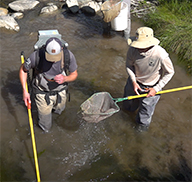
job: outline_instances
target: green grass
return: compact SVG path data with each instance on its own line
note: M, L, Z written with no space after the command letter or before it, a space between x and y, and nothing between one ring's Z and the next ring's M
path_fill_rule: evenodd
M168 50L169 51L175 52L178 56L178 61L183 65L184 65L188 73L192 74L192 12L192 4L191 0L159 0L159 6L157 6L157 8L155 12L151 12L147 14L143 21L144 21L145 25L150 27L154 29L155 35L161 42L161 46Z

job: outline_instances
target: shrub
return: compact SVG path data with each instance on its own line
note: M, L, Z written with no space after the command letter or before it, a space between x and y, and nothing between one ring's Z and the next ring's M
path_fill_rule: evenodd
M153 28L155 32L156 37L160 39L161 43L161 45L167 49L168 51L172 51L176 53L178 55L178 59L180 63L184 64L186 68L188 73L192 74L192 43L191 45L192 39L192 12L191 14L192 6L192 2L188 0L168 0L170 1L163 0L159 0L159 6L157 6L156 11L148 13L144 20L145 25L146 25Z

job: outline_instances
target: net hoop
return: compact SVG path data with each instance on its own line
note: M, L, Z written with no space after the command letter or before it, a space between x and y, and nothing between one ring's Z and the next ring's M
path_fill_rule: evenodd
M81 114L83 119L88 122L96 122L96 123L109 117L115 113L119 112L120 109L116 102L113 99L111 95L107 92L99 92L94 94L79 106L81 110L80 112Z
M109 22L110 22L118 16L121 10L121 1L123 0L108 0L104 2L101 6L101 11L102 11L104 16L103 20L108 23Z

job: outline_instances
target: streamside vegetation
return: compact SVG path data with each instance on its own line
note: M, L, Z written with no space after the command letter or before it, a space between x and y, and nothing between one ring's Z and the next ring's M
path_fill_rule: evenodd
M166 49L169 51L175 52L178 56L178 63L185 66L186 69L189 74L192 74L192 1L190 0L158 0L158 6L157 6L155 11L151 11L150 13L146 14L143 20L146 26L152 27L153 28L155 32L155 36L161 41L161 45Z

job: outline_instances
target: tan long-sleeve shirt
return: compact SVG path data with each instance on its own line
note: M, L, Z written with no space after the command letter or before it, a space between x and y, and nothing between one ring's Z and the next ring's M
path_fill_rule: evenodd
M171 61L167 52L161 46L157 45L156 45L144 53L140 53L138 49L133 47L130 47L127 54L126 66L128 74L131 78L132 81L137 81L143 84L144 85L151 86L156 85L152 88L154 88L156 92L160 91L170 80L174 74L174 70L173 65Z

